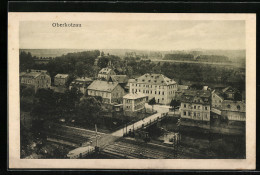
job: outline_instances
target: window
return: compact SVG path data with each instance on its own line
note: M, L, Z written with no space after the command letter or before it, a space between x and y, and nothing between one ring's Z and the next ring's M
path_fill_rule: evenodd
M165 98L162 98L162 102L164 99Z
M143 93L145 93L145 90L143 90Z
M207 107L205 107L205 110L207 110ZM215 106L216 106L216 105L215 104Z
M186 116L186 112L185 110L183 114Z
M237 109L240 110L240 105L239 106L238 104Z
M139 87L141 87L141 84L139 84Z
M152 95L152 90L151 93Z
M228 104L227 107L228 108L232 107Z
M160 90L158 94L160 95Z
M131 85L134 86L134 83Z
M186 104L184 104L184 108L186 108Z
M155 93L156 95L156 90Z
M194 117L196 117L196 113L194 111Z
M162 92L162 95L164 95L164 92Z
M196 109L196 106L194 106L194 109Z
M137 83L136 86L137 88Z
M188 116L192 115L190 114L192 113L188 112Z

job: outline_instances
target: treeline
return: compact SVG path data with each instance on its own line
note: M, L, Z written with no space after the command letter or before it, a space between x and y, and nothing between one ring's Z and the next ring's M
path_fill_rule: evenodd
M208 62L229 62L229 58L225 56L215 55L200 55L198 56L197 56L195 60L197 61Z
M190 54L165 54L164 59L165 60L176 60L187 61L191 61L194 57L194 55Z
M237 84L244 87L245 81L244 69L232 68L228 68L223 66L219 66L199 64L180 63L160 62L157 63L150 60L142 60L138 57L126 57L122 59L118 56L112 55L107 54L107 55L102 54L99 57L100 53L97 49L96 51L91 51L74 53L70 53L61 57L57 57L52 60L47 64L43 65L33 65L33 57L31 57L30 53L25 53L21 52L20 57L20 69L26 70L26 68L40 69L44 69L48 71L52 77L59 73L65 73L71 75L71 77L82 76L95 77L98 73L101 68L107 67L109 61L111 61L115 71L118 74L126 74L130 78L134 78L142 75L146 73L161 73L170 78L203 83L219 83L228 85ZM184 55L182 54L174 54L177 55ZM212 58L218 58L218 56L214 57Z

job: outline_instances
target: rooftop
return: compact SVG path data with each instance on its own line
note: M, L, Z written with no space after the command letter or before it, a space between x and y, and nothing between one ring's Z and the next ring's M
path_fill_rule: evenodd
M41 72L21 72L20 75L21 77L34 78L39 77L37 76L41 75Z
M99 72L99 74L109 74L110 70L111 71L113 70L109 68L102 68Z
M108 82L106 81L96 80L92 82L88 87L89 90L93 90L102 91L109 92L113 91L113 89L119 84L116 82Z
M122 98L129 99L137 99L147 97L147 95L140 93L130 93L126 95Z
M128 76L126 75L111 75L111 77L112 81L120 83L127 83L128 81Z
M87 77L81 77L77 78L73 81L77 81L86 82L92 81L92 79Z
M57 78L67 78L68 76L68 74L58 74L54 77Z
M184 102L190 103L194 102L209 104L210 102L210 100L211 92L207 90L185 90L182 96L181 97L181 101ZM198 100L196 99L200 99L203 101Z
M136 84L137 83L141 83L155 85L168 85L175 84L177 83L173 80L161 74L147 74L149 73L145 74L141 76L140 77L135 79Z

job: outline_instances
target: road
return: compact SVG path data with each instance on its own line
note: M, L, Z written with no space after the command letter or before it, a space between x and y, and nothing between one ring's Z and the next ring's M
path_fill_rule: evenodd
M127 128L132 129L134 126L134 130L135 129L142 127L142 125L154 120L158 118L159 117L161 117L162 113L166 113L170 111L169 110L170 106L158 105L154 105L154 110L158 111L157 112L157 113L147 117L144 119L138 121L133 124L128 125ZM125 129L124 127L123 129L121 129L112 133L111 135L115 136L122 137ZM146 109L150 109L153 107L151 106L146 103L145 106Z

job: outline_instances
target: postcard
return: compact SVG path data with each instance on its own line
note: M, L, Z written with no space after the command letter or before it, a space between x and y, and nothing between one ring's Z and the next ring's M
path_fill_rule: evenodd
M54 13L23 13L9 12L8 17L8 142L9 168L14 169L131 169L164 169L251 170L255 169L256 153L256 14L192 13Z

